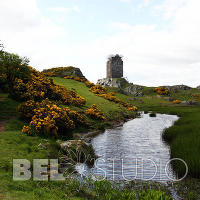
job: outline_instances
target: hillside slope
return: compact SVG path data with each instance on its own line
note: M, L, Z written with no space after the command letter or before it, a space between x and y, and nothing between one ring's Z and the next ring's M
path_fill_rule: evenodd
M123 119L125 116L129 118L130 117L134 117L134 115L133 113L127 112L127 109L120 105L113 102L107 100L94 94L95 93L90 92L88 87L85 84L74 80L61 78L58 77L54 77L53 79L55 83L66 87L68 89L73 89L79 94L86 99L86 105L79 110L83 110L91 106L92 104L96 104L100 109L101 110L105 113L106 117L110 120L123 120ZM129 97L125 95L119 94L120 99L123 99L123 101L129 102L130 97ZM70 105L71 108L76 109L78 109L71 106ZM135 102L130 102L133 103Z

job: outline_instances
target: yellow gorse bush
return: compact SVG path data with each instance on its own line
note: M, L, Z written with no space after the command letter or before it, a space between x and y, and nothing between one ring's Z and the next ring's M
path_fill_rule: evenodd
M96 85L93 83L92 83L85 78L83 77L78 77L68 76L63 77L66 79L70 79L80 82L85 83L86 86L90 88Z
M70 71L74 69L74 67L70 66L66 67L57 67L49 69L44 70L44 72L41 72L46 76L55 77L57 73L66 71Z
M31 73L30 79L26 80L17 79L15 80L14 89L16 99L24 100L28 100L33 99L31 100L39 101L45 98L49 98L51 100L59 101L63 104L68 105L72 104L76 106L81 106L85 105L86 101L86 100L74 91L72 90L68 90L63 86L58 85L54 84L52 80L47 78L41 73L34 70L33 71L32 75Z
M182 102L179 100L174 100L173 103L176 104L180 104Z
M169 90L165 88L162 87L158 87L154 89L154 93L155 92L160 95L168 95L169 94Z
M85 114L89 116L93 119L96 119L99 120L97 119L104 120L106 119L104 115L104 112L101 111L97 106L98 105L93 104L92 106L85 111Z
M54 104L47 99L46 99L41 102L35 102L32 100L30 100L22 104L18 107L18 110L22 117L29 120L29 126L24 126L22 130L23 133L32 134L36 133L37 134L48 134L56 136L59 135L57 134L66 136L69 134L69 130L73 129L78 126L81 125L87 126L87 122L83 116L77 112L75 111L70 110L68 107L64 108L59 107L58 105Z
M127 110L130 111L137 111L139 109L135 106L131 106L133 107L128 107Z
M99 85L94 85L96 86L92 86L90 89L90 91L94 93L95 94L99 94L97 95L101 94L105 94L107 90L105 90L107 89Z

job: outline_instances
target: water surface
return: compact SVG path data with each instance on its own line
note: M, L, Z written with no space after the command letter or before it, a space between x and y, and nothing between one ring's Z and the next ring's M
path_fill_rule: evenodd
M102 176L112 180L132 180L134 179L151 180L164 182L169 181L169 177L171 178L175 178L175 176L169 165L167 165L167 175L165 169L166 164L170 159L170 149L168 145L162 140L162 134L165 129L170 127L179 118L174 115L159 114L155 117L149 117L149 114L141 114L141 118L137 118L127 122L123 126L114 129L106 130L104 133L97 136L92 140L92 144L95 150L96 154L100 157L97 162L97 166L89 172L98 176Z

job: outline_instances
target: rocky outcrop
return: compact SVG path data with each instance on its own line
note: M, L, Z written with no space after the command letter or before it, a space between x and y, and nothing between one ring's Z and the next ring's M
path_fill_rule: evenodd
M127 87L123 90L123 93L127 95L139 96L143 96L144 95L142 89L143 91L143 87L139 85L135 85L133 84Z
M121 89L123 87L127 84L128 84L127 80L123 78L102 78L104 79L99 79L97 82L97 84L102 86L105 87L116 87Z
M119 88L121 93L128 95L141 96L143 96L143 87L139 85L135 85L131 83L130 83L124 78L105 78L103 79L99 79L97 83L98 84L104 87L114 87Z
M63 78L63 77L67 76L80 77L84 77L80 69L79 68L75 68L75 67L70 66L68 67L60 67L48 69L43 70L43 73L53 73L54 75L54 76Z
M193 89L191 87L184 85L176 85L172 86L163 86L163 87L168 89L168 90L172 92L176 92L182 90L188 90Z

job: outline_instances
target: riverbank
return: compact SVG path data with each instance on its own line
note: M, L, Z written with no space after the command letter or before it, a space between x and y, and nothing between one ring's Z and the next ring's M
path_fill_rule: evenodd
M159 184L152 188L152 184L148 183L141 184L134 182L122 190L114 187L110 183L105 181L97 182L89 182L83 185L78 181L71 178L67 178L66 181L47 182L39 181L33 181L32 178L27 181L13 181L12 166L13 159L28 159L33 165L33 159L47 159L58 158L60 149L56 142L56 140L52 138L44 138L37 136L28 136L25 134L21 133L21 129L24 124L24 122L18 119L16 110L17 102L9 98L4 93L1 97L0 107L2 112L1 121L7 118L7 123L5 124L4 131L0 133L0 195L1 199L10 200L14 199L17 200L30 200L37 199L44 200L48 199L52 200L57 199L69 199L73 200L92 199L100 199L98 200L107 199L126 199L129 197L132 199L140 199L150 197L155 200L161 197L167 200L170 198L166 197L168 190L163 186L162 188ZM9 119L15 115L16 119Z
M31 181L25 182L14 182L12 179L12 158L24 158L31 161L36 158L59 158L59 148L54 138L48 138L36 136L28 136L20 132L25 122L18 119L16 109L18 103L12 99L8 98L6 94L2 94L0 99L1 113L0 119L3 123L4 128L0 135L1 140L0 141L1 156L0 163L1 167L0 188L0 197L3 196L3 199L46 199L93 199L102 198L95 190L87 190L87 186L82 187L78 192L76 189L80 183L69 179L67 182L46 182L48 183ZM190 169L190 173L188 179L176 184L178 192L186 199L196 199L198 200L200 192L198 187L193 187L192 184L199 184L199 180L190 178L199 174L198 169L199 149L199 118L199 105L191 106L175 105L161 97L161 98L149 95L138 98L134 98L117 93L115 94L122 100L137 106L142 111L151 111L169 114L175 114L180 117L179 121L172 127L166 130L164 134L166 138L170 138L168 142L171 148L171 157L179 157L187 160ZM109 120L105 121L99 121L88 119L93 130L105 130L105 128L111 128L114 124L121 125L123 121L136 117L134 113L127 112L124 108L112 102L110 102L89 92L87 88L83 84L73 80L65 80L58 78L54 78L55 82L59 84L64 85L68 88L73 88L79 93L87 99L86 105L83 109L70 105L71 108L80 112L87 108L95 102L105 113ZM85 133L86 129L82 128L74 130L74 135ZM129 194L135 188L129 188L126 192ZM108 197L114 190L111 189L108 193ZM190 189L186 190L182 190L185 186ZM183 170L183 168L175 168L175 170ZM139 193L145 193L142 189ZM33 193L32 188L36 188ZM15 119L11 118L15 115ZM104 189L101 190L105 193Z

